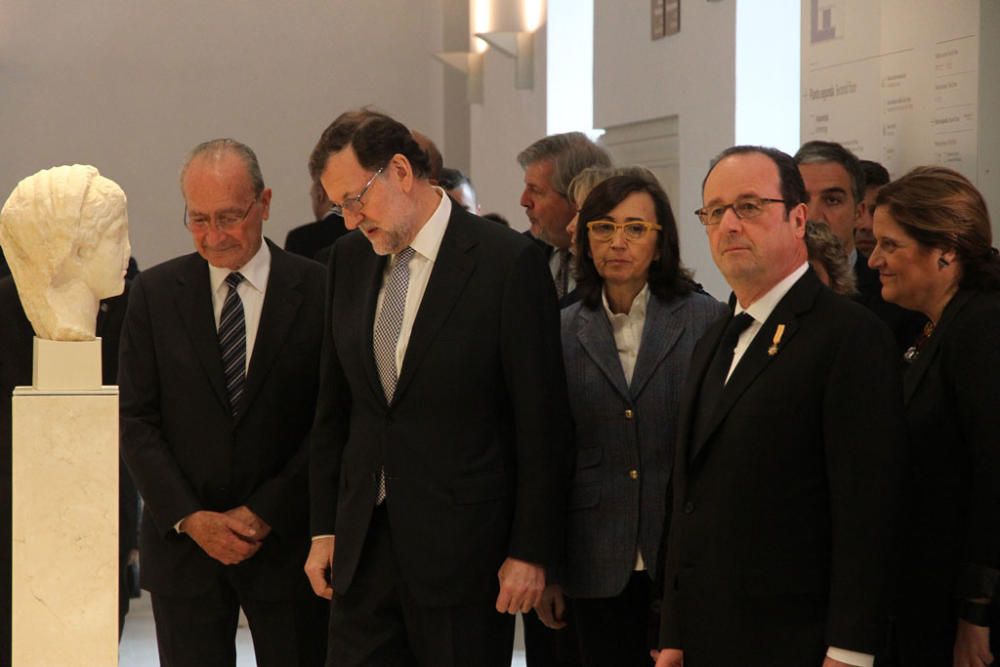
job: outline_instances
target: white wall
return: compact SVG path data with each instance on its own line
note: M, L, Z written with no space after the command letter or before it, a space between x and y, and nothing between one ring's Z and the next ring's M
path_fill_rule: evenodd
M735 115L735 0L682 2L680 33L653 42L650 37L650 4L648 0L595 0L594 89L594 126L603 128L677 115L679 131L680 198L672 203L680 231L683 262L695 271L697 279L717 298L725 299L730 293L711 259L702 227L692 212L701 205L701 183L712 157L734 142Z
M181 225L183 205L176 181L183 155L196 143L219 136L232 136L250 145L258 154L266 182L274 189L271 219L264 232L281 245L288 229L313 218L308 203L307 157L323 129L342 111L369 103L438 140L443 135L443 71L429 53L441 49L441 0L402 2L398 0L294 0L278 3L262 2L93 0L83 3L0 0L0 200L4 200L20 179L40 169L64 163L90 163L121 184L128 196L133 250L143 267L191 250L190 238Z
M543 25L534 36L534 88L530 90L514 90L515 61L491 48L484 53L483 76L484 95L483 103L470 106L470 175L475 185L483 212L498 212L504 215L514 229L527 229L528 222L518 202L523 188L523 173L516 160L517 153L546 134L546 29ZM518 31L522 29L521 0L494 0L491 31Z

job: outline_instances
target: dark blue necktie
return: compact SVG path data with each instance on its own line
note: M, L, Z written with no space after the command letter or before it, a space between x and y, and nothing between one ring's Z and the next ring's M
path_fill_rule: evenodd
M225 278L229 289L223 305L218 333L228 397L233 417L237 417L240 413L245 381L246 355L246 337L244 308L236 287L245 279L239 272L232 272Z

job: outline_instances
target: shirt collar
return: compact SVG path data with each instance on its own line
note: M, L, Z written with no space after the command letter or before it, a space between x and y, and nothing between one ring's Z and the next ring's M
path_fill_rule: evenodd
M649 298L649 290L647 282L633 300L628 314L622 313L616 314L611 311L607 298L606 290L602 290L602 302L605 312L610 320L616 317L641 318L645 317Z
M259 292L263 292L269 275L270 261L271 255L267 241L262 239L261 245L255 255L243 266L236 270L243 275L244 281ZM213 292L217 291L224 282L227 276L234 271L227 268L213 266L209 263L210 283Z
M808 268L808 262L803 262L799 267L779 282L759 299L744 310L737 300L734 312L735 316L746 311L757 322L762 323L766 321L781 300L798 280L804 275Z
M434 262L438 253L450 218L452 206L450 199L441 188L434 185L434 189L440 197L440 201L436 210L419 231L410 245L416 253L430 261Z
M855 247L851 252L848 257L848 263L849 267L853 270L857 262L858 258L859 251Z

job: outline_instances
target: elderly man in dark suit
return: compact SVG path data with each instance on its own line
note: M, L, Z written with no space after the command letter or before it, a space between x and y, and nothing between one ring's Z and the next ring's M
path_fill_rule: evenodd
M668 552L658 667L681 665L696 667L735 664L766 667L870 666L886 632L894 518L897 513L903 432L900 381L889 331L868 310L826 289L808 267L805 243L806 199L802 179L791 158L778 150L743 146L725 150L710 170L703 186L704 207L697 212L705 226L713 258L734 291L735 314L712 327L695 348L682 402Z
M234 636L240 607L247 613L258 665L321 665L325 648L326 608L315 600L300 569L309 547L306 438L314 415L321 335L323 270L320 264L288 254L261 237L271 198L252 149L229 138L202 143L191 152L182 172L181 185L186 205L185 223L198 251L149 269L133 282L120 346L121 436L125 459L145 501L140 540L142 586L151 592L161 663L172 666L235 666Z
M378 112L360 111L342 114L323 132L310 163L350 228L362 230L338 240L330 255L319 405L311 439L310 481L313 545L306 568L316 594L332 598L328 665L510 665L514 613L529 610L542 594L548 566L556 561L563 490L567 473L567 409L556 296L542 256L530 239L465 212L428 181L428 161L405 126Z

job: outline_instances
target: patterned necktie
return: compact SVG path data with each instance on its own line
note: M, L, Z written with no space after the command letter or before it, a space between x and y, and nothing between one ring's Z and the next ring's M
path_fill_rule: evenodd
M223 305L218 332L226 385L232 414L235 419L240 413L245 381L246 349L245 317L242 301L237 291L237 287L245 279L239 272L232 272L225 279L229 289Z
M390 405L393 400L398 379L396 364L396 350L401 330L409 281L409 263L416 252L408 246L397 255L395 264L387 277L384 288L382 306L374 326L373 341L374 354L380 380L386 400ZM376 505L382 505L386 496L386 483L384 469L380 467L378 475L378 485L376 497Z
M568 249L555 249L559 259L559 262L555 279L557 296L560 300L565 296L568 291L569 281L569 272L570 254Z

